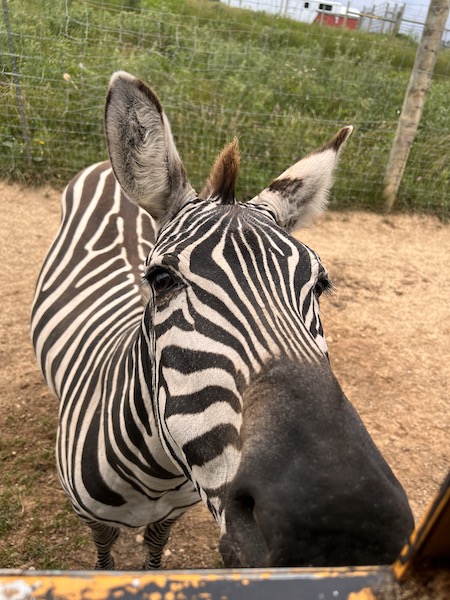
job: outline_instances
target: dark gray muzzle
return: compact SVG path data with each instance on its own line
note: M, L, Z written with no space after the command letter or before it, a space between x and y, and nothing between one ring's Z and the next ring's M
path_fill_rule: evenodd
M228 489L225 506L226 533L221 540L220 547L226 567L280 566L329 566L387 564L395 559L414 526L412 514L404 491L370 437L358 415L344 395L325 358L320 365L295 364L287 360L270 363L255 379L245 393L242 432L242 459L236 477Z

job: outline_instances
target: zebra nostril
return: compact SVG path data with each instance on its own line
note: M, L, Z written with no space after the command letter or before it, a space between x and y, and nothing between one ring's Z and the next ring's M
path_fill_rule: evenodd
M226 511L229 519L233 522L237 523L239 528L247 530L258 528L256 520L255 509L255 504L256 506L254 495L246 489L242 489L242 488L230 493Z
M257 527L257 524L255 516L255 500L251 493L242 491L239 491L234 494L228 506L228 515L239 524L239 527L248 530Z
M235 500L236 509L240 509L243 515L253 519L254 518L253 513L255 505L254 499L249 493L238 494Z
M253 567L265 565L268 549L260 528L256 514L256 508L257 504L253 495L247 490L238 490L229 495L226 507L227 532L221 540L221 550L226 566L231 567L242 566Z

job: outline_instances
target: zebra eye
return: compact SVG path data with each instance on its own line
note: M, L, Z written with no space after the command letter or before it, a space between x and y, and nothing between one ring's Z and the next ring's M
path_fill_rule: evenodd
M328 293L332 291L333 287L332 283L329 279L325 271L319 273L318 279L315 285L314 289L314 293L318 299L323 293Z
M163 294L172 290L176 288L178 284L177 282L171 274L171 273L162 268L159 267L152 270L146 275L146 279L153 288L156 294Z

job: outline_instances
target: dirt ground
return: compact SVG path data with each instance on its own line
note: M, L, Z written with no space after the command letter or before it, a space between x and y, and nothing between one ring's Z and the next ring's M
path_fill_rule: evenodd
M311 229L301 233L300 238L319 253L335 285L335 294L322 302L322 314L333 368L349 398L354 403L371 434L407 491L416 519L421 516L450 467L450 417L448 393L450 373L450 280L447 267L450 262L450 227L428 217L399 215L386 217L358 212L341 214L329 212ZM10 499L8 517L15 525L16 534L4 533L3 543L12 559L0 561L0 566L44 568L43 553L26 551L26 540L36 529L43 539L55 519L55 508L66 503L54 472L52 447L58 407L37 369L29 338L29 314L34 285L41 263L59 223L59 193L47 188L35 190L0 183L0 291L1 297L0 364L0 494ZM165 552L165 563L168 568L218 567L221 563L217 548L218 532L206 508L198 507L189 512L174 529ZM65 548L75 539L70 555L70 568L88 568L94 564L93 548L87 536L80 537L83 526L75 520L59 518L44 546L54 546L61 557L67 554ZM122 536L115 555L118 568L138 568L142 563L139 533L134 531ZM42 469L39 478L24 478L22 469ZM2 527L0 522L0 547L2 543ZM59 565L57 556L51 564Z

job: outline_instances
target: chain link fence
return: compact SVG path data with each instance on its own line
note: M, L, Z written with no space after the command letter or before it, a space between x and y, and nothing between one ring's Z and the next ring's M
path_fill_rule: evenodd
M0 178L63 185L81 168L106 157L102 122L105 92L110 75L115 69L125 69L149 82L158 93L167 112L192 184L200 188L216 153L235 135L239 136L243 159L238 192L242 199L251 197L293 162L331 137L341 125L352 124L356 127L342 160L332 202L335 208L383 208L383 178L416 51L417 39L406 35L388 35L321 26L205 0L167 1L145 0L2 0L0 23L1 72L0 77ZM433 82L398 195L397 207L431 212L447 220L450 216L449 182L450 178L450 114L448 101L450 86L450 50L444 47L439 53Z

